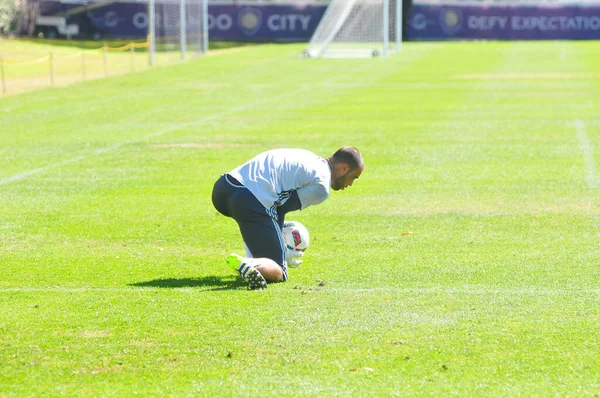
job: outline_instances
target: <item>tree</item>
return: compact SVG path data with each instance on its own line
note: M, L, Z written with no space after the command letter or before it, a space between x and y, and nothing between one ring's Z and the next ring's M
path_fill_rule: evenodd
M7 34L11 33L14 29L16 22L17 17L19 10L19 0L0 0L0 34Z

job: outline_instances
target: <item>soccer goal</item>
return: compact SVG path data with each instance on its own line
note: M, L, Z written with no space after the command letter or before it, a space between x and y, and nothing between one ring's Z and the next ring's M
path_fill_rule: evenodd
M175 57L185 60L188 55L194 56L208 53L208 0L148 0L148 32L150 65L154 65L164 59L168 62Z
M400 50L402 37L401 28L402 15L401 0L331 0L329 5L314 33L304 54L305 56L314 58L327 57L350 58L363 58L377 56L386 56L391 52Z

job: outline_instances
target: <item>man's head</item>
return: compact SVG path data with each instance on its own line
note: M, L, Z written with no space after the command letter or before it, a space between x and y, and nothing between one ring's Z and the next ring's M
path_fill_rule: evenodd
M330 165L332 173L331 180L331 188L334 190L340 190L352 185L355 179L359 177L364 169L364 162L360 153L355 147L349 146L345 146L336 151L334 154L327 159Z

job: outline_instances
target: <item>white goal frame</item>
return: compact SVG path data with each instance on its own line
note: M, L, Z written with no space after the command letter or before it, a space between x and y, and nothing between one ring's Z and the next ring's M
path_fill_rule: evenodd
M177 41L181 60L185 60L190 47L193 47L195 54L205 54L208 52L209 40L208 17L208 0L148 0L148 42L149 62L151 66L156 65L157 41L158 34L156 10L157 4L167 4L171 6L177 6L178 12L177 22L179 27L177 36L171 39ZM193 6L200 10L200 20L198 21L201 25L196 37L193 41L188 39L188 5Z
M386 56L393 52L400 52L402 43L402 0L331 0L304 53L304 57L317 58L331 57L340 58L366 58L376 56ZM362 37L358 36L352 40L344 39L348 43L336 42L336 38L344 28L352 30L352 26L344 26L349 23L356 25L361 22L360 17L353 16L354 21L348 22L352 13L356 8L360 13L360 7L370 6L381 7L381 18L374 21L365 21L366 24L372 23L373 33L380 29L376 35L382 34L374 38ZM364 25L356 28L363 29Z

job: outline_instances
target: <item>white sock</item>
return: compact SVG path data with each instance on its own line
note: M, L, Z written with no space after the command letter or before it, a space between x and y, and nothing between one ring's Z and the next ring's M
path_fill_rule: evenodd
M247 278L248 274L250 270L255 268L256 264L255 266L253 259L248 258L244 258L243 262L237 267L237 269L240 273L243 278Z

